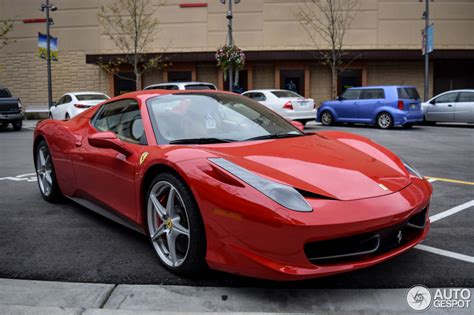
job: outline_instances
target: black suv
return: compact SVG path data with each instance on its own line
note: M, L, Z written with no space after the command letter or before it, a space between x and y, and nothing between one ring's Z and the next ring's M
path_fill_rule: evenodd
M7 88L0 85L0 129L5 129L11 122L13 129L17 131L21 130L23 117L22 106L20 99L12 97L11 93Z

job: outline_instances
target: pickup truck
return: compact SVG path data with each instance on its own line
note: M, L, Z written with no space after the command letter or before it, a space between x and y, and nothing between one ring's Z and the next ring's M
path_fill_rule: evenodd
M22 106L20 99L12 97L11 93L7 88L0 85L0 129L4 129L11 123L15 131L21 130L23 117Z

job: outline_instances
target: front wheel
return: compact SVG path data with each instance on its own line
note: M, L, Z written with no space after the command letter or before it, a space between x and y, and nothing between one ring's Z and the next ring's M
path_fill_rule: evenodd
M12 124L13 126L13 130L16 131L20 131L22 128L22 121L21 119L17 121Z
M393 120L392 116L388 113L386 112L385 112L378 114L376 122L378 127L382 129L389 129L393 127Z
M325 126L330 126L334 124L334 119L332 113L328 111L325 111L321 113L321 123Z
M37 176L38 183L40 191L44 199L49 202L56 202L60 200L62 195L58 184L53 164L51 155L48 147L45 141L41 140L37 146L35 152L35 165Z
M206 246L204 226L197 204L194 199L190 190L184 182L174 174L168 173L162 173L155 178L151 184L147 197L147 218L148 230L151 242L162 264L168 269L178 274L185 275L193 275L205 268L205 258Z

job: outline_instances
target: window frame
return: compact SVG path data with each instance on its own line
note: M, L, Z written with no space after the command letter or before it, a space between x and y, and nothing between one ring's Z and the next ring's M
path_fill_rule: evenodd
M434 101L435 101L434 104L443 103L456 103L458 101L460 94L459 92L448 92L446 93L441 95L435 98ZM438 101L439 98L445 97L453 94L455 95L454 100L441 102Z
M365 89L361 89L362 91L361 95L359 96L359 100L372 100L385 99L385 90L382 88L369 88ZM382 93L382 97L372 98L367 98L366 95L368 91L377 91L377 93L381 91Z
M474 103L474 92L466 91L462 91L458 92L457 101L455 102L464 103ZM471 101L467 100L469 101L462 101L461 99L461 95L463 94L469 94L473 95L473 100Z
M140 140L138 143L128 141L127 139L119 136L118 133L114 132L110 130L105 130L107 131L100 130L96 127L96 123L98 119L98 118L108 105L109 105L121 102L129 101L133 101L137 103L139 115L143 122L142 110L140 106L140 102L136 99L132 98L123 98L125 99L114 100L106 103L100 106L100 107L95 113L89 122L91 126L97 133L104 132L111 132L115 134L120 140L128 144L139 145L148 145L149 142L146 133L145 128L143 128L143 135L145 140L142 144Z
M354 101L361 100L361 96L363 91L363 89L347 89L342 93L341 97L340 95L342 101ZM359 92L358 98L356 98L348 99L344 98L344 94L352 91Z

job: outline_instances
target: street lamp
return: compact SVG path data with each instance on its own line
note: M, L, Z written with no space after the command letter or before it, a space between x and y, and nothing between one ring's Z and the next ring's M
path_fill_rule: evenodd
M46 0L46 3L41 5L40 9L42 12L46 12L46 22L47 44L47 54L46 58L47 62L47 68L48 90L48 107L49 109L52 105L52 89L51 68L51 58L50 53L51 55L50 40L50 25L53 24L51 19L50 18L50 11L54 11L53 12L57 10L57 8L54 4L50 4L48 0Z
M425 21L425 26L423 34L424 43L423 41L424 47L423 46L425 58L424 85L424 101L426 102L429 98L429 54L428 47L429 49L428 34L428 29L430 26L430 5L429 7L430 2L434 2L434 0L419 0L419 2L421 2L425 1L425 10L423 13L422 17Z
M232 31L233 33L232 24L233 14L232 7L232 3L239 4L240 0L220 0L221 4L226 4L226 1L228 2L228 9L226 17L228 20L228 25L227 42L227 46L232 47L233 45L233 38ZM229 66L228 80L229 84L229 91L233 92L233 71L232 66Z

